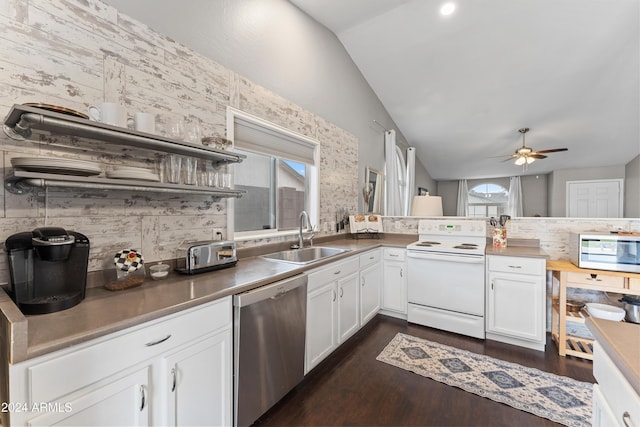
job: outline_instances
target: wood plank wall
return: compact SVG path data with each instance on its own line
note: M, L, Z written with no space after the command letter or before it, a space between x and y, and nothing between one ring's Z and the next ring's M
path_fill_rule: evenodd
M358 185L358 141L355 136L215 62L179 44L98 0L0 0L0 117L4 117L14 103L44 102L86 112L88 107L105 101L118 102L125 106L129 115L139 111L154 113L160 133L173 118L199 123L206 135L225 135L226 106L232 106L318 140L321 146L320 171L320 226L334 219L336 208L357 209ZM226 236L227 202L214 202L210 196L183 196L115 191L48 190L26 195L15 195L7 192L0 187L0 242L14 233L44 226L58 226L85 233L91 241L90 272L111 267L113 256L118 250L131 247L140 249L148 262L176 258L176 248L186 241L213 239L218 230ZM5 178L10 172L11 158L17 156L57 156L101 162L106 171L116 163L154 168L157 154L147 151L105 147L94 142L47 135L28 143L13 141L0 132L0 146ZM9 280L4 248L0 252L0 283ZM272 243L274 239L243 242L241 246Z

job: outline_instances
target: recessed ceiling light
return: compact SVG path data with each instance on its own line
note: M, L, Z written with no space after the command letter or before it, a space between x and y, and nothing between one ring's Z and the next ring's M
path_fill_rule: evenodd
M448 3L443 4L440 10L441 15L446 16L450 15L454 12L456 7L455 3L451 2L446 2Z

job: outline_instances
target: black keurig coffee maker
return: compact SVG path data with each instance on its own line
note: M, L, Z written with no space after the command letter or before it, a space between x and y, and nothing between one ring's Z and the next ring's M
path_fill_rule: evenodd
M11 279L9 294L24 314L42 314L55 312L75 306L85 298L89 249L90 245L87 237L82 234L56 227L46 227L12 235L5 242L9 263Z

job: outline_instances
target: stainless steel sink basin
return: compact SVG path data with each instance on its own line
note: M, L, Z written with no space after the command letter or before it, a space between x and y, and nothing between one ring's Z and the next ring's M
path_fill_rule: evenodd
M346 252L347 249L334 248L328 247L321 247L309 247L301 249L289 250L262 255L261 257L270 260L287 262L297 264L307 264Z

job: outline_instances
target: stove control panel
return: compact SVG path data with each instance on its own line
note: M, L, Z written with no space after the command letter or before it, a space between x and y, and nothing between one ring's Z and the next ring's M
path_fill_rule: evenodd
M477 236L479 237L486 236L486 220L468 219L470 220L453 219L449 220L445 219L434 219L432 220L419 220L418 233L421 235L441 235L464 236Z

